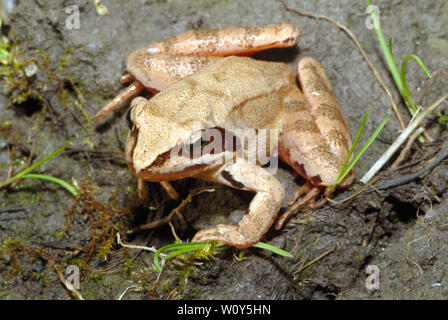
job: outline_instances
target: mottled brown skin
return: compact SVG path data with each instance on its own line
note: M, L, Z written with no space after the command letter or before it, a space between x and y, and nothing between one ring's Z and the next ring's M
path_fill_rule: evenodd
M153 45L144 51L132 53L128 60L128 69L133 69L132 76L146 87L168 86L149 101L143 98L137 98L132 101L130 112L131 129L126 145L126 159L131 172L140 179L148 181L168 181L182 178L191 177L217 182L238 189L252 191L256 193L244 217L236 226L218 225L208 230L199 231L192 241L217 241L242 248L258 242L274 221L285 197L285 192L279 181L260 166L265 163L254 164L243 161L235 163L221 163L221 158L234 159L237 149L224 149L220 152L203 152L197 157L185 156L177 151L196 133L193 123L200 120L202 127L231 131L236 128L277 129L281 132L278 140L270 140L269 148L272 153L278 150L279 157L308 181L297 193L288 212L282 216L276 227L281 226L287 217L313 201L327 185L326 196L332 191L340 169L351 145L350 132L321 64L312 58L303 58L298 65L298 75L302 91L297 88L292 70L283 63L259 61L243 57L220 57L231 54L243 55L274 46L289 46L295 44L299 32L297 28L287 23L258 28L242 28L188 32ZM346 186L354 180L352 173L338 187ZM241 148L248 156L251 149ZM186 52L188 56L176 56Z
M238 247L247 247L257 242L273 223L285 196L284 190L278 180L257 164L243 162L224 164L218 162L223 155L232 159L234 150L226 150L219 154L204 154L194 159L184 156L169 157L169 151L187 141L194 132L193 121L200 121L204 128L222 128L230 131L238 127L275 128L280 130L279 142L272 141L271 150L278 147L280 159L288 163L310 183L308 203L324 188L322 184L334 185L341 166L349 150L332 141L321 126L333 120L343 128L334 114L318 114L322 121L316 121L313 115L313 109L319 110L319 106L312 106L296 86L292 70L282 63L266 62L240 57L227 57L172 85L151 99L137 98L132 102L131 117L133 129L128 139L126 148L127 162L133 174L146 181L166 181L189 177L218 182L234 188L257 192L245 216L236 226L219 225L211 229L198 232L192 241L217 241ZM339 109L333 95L328 92L331 88L322 84L323 75L305 71L301 78L304 83L312 82L316 85L310 94L319 94L327 99L321 101ZM307 58L303 61L320 69L321 65L314 59Z
M154 53L167 53L172 55L217 56L242 55L248 55L265 49L288 47L293 46L296 42L299 35L299 30L295 25L286 22L263 26L239 28L204 29L188 31L152 45L148 48Z

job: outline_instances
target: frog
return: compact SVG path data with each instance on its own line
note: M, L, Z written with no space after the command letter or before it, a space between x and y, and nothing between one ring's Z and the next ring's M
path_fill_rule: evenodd
M286 196L283 185L265 166L273 156L277 156L306 181L288 201L289 207L276 222L275 228L280 230L288 218L305 207L318 208L329 198L336 188L346 188L355 181L354 169L336 186L337 178L352 145L350 129L336 98L331 84L321 63L312 57L302 57L296 65L298 87L292 68L284 63L252 59L249 55L262 50L292 46L296 44L300 31L295 25L285 22L262 27L201 30L189 31L132 53L128 59L129 78L133 80L132 90L120 95L100 112L101 117L138 91L146 89L156 93L150 100L140 96L132 100L127 116L130 131L125 146L126 162L132 174L142 181L164 182L192 177L255 193L242 219L235 225L220 224L205 230L198 231L192 239L193 242L215 241L239 248L246 248L258 242L275 222ZM274 137L262 139L270 157L249 161L258 151L251 148L235 134L238 128L254 128L256 137L267 130L278 133ZM211 140L203 137L213 130L217 135ZM194 149L201 152L181 152Z

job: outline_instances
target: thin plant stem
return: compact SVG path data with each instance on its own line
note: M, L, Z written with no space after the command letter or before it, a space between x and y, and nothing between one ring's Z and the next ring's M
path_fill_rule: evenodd
M423 111L415 114L415 118L410 122L408 126L371 168L362 178L360 181L364 184L368 183L370 179L376 175L376 174L384 165L390 158L398 149L402 144L414 131L427 116L440 104L448 98L448 92L444 95L435 102Z
M38 167L52 158L56 156L65 150L68 146L72 144L69 140L60 148L51 154L45 157L36 163L29 167L23 170L14 176L9 179L6 180L0 184L0 188L2 188L9 185L18 180L21 179L27 174L31 172Z
M77 197L78 195L77 189L65 181L51 176L40 174L27 174L21 177L24 179L27 178L31 178L45 180L50 181L56 183L60 185L70 192L73 196Z

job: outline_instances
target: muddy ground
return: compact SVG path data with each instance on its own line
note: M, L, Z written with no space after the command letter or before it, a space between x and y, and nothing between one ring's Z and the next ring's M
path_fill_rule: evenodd
M128 130L124 117L125 106L99 124L91 117L123 88L120 83L126 56L134 50L189 29L264 25L287 20L299 26L302 32L298 45L293 49L274 50L256 55L260 59L281 61L293 66L302 56L312 56L323 62L354 136L367 109L371 110L361 142L365 141L387 114L390 118L385 128L356 166L358 180L367 171L399 134L400 126L387 97L351 40L341 30L325 21L318 21L287 11L279 1L224 1L102 0L111 15L99 15L92 1L3 0L2 35L10 39L7 49L17 57L18 64L2 64L2 94L0 98L0 181L7 179L11 163L15 173L24 168L30 156L34 163L71 140L74 145L34 171L69 181L76 180L82 191L78 201L66 190L48 181L27 179L12 187L0 189L0 299L76 299L62 284L57 271L66 276L66 266L77 265L81 270L80 294L87 299L117 299L127 287L136 286L125 295L124 299L446 299L448 295L448 179L447 162L442 162L428 173L406 184L380 191L368 190L345 205L330 204L311 214L302 213L281 231L270 231L263 240L293 253L294 258L288 259L254 248L241 252L227 248L213 258L192 264L181 260L166 265L160 277L153 269L152 253L133 249L124 249L114 241L116 232L121 232L125 242L159 248L176 240L168 226L127 236L125 231L166 215L180 203L170 199L158 183L149 184L151 197L145 202L138 202L136 193L137 181L130 174L123 159L124 143ZM375 1L380 10L381 26L386 37L392 37L394 52L399 60L406 54L417 54L433 74L438 69L448 70L448 2L441 0L426 1ZM199 194L182 211L186 221L173 220L177 235L185 241L194 236L194 229L239 218L250 202L252 194L215 185L215 192ZM366 28L366 4L362 1L290 1L291 6L313 13L327 15L349 27L357 37L398 101L398 95L386 68L374 30ZM447 129L442 117L434 113L424 122L435 143L423 145L419 142L403 162L411 164L394 173L386 173L385 179L406 175L423 167L442 148ZM408 64L407 78L414 97L419 97L428 81L413 61ZM277 176L290 194L302 183L285 165L280 167ZM447 90L447 78L441 75L424 97L423 105L428 105ZM184 199L193 188L211 185L194 179L172 182ZM79 5L80 23L78 31L67 28L66 6ZM370 290L365 287L368 265L377 266L380 273L379 289ZM361 186L357 183L353 189L337 193L336 200L344 199ZM406 109L401 102L399 108L406 122L410 119ZM448 106L446 102L437 110L448 116Z

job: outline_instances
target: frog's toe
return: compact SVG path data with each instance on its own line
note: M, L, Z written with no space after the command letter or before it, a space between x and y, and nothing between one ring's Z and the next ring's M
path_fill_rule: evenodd
M302 198L295 201L289 208L286 212L284 212L277 222L275 226L276 230L277 230L281 229L284 224L289 217L295 214L300 211L300 210L306 206L309 206L314 202L321 192L321 188L317 187L314 187L309 190ZM317 206L313 206L313 208L317 208ZM321 205L320 201L319 203L319 207ZM299 193L301 193L300 190L299 188Z

